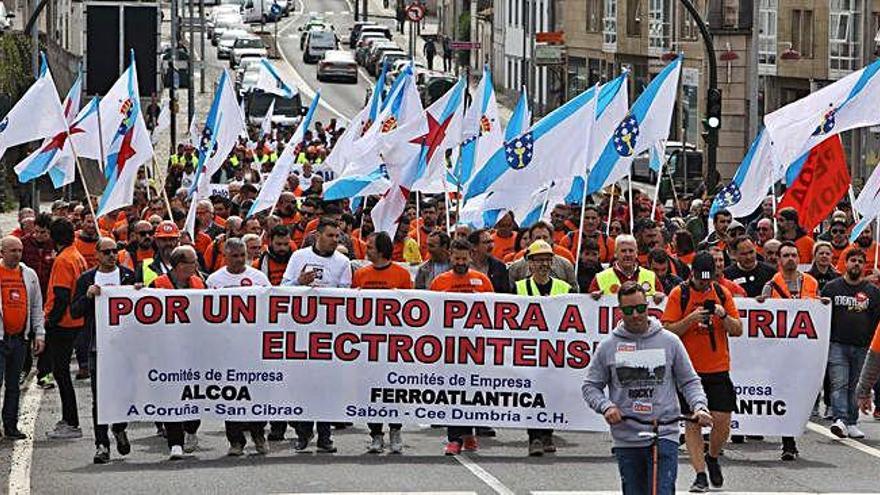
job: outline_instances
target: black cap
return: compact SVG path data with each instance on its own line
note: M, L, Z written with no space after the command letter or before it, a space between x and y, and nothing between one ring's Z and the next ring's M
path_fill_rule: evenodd
M714 279L715 273L715 260L711 253L706 251L697 252L692 264L692 275L695 280L703 280L705 281Z

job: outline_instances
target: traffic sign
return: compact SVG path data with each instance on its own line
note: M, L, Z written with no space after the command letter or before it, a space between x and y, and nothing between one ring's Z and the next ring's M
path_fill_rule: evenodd
M424 18L425 14L425 8L422 4L417 2L414 2L409 4L406 8L406 16L409 21L414 22L420 22Z
M536 42L540 43L555 44L564 44L564 32L560 31L552 31L550 32L539 32L535 33L536 38Z
M451 41L449 44L450 48L454 50L476 50L481 48L481 42L459 41Z

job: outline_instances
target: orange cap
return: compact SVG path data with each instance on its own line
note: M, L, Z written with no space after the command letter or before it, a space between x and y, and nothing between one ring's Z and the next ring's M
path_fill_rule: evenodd
M178 227L173 221L165 220L159 224L156 230L155 237L157 239L167 239L172 238L176 239L180 237L180 233Z

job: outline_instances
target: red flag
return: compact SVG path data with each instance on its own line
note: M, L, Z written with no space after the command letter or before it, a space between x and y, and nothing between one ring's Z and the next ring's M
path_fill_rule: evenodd
M847 194L851 179L839 134L827 139L812 149L798 176L786 192L778 208L795 207L799 214L799 223L807 232L811 232L820 222L833 212L839 200Z

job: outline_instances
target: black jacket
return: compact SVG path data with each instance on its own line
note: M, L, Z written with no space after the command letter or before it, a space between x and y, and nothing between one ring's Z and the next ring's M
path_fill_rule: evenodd
M70 309L72 318L84 317L84 329L89 332L91 340L90 351L96 351L96 345L95 306L94 300L87 297L86 294L89 287L94 284L97 268L92 268L81 275L77 281L76 289ZM119 265L121 285L134 285L135 281L135 272L126 267Z
M510 281L509 280L508 268L503 262L492 256L487 257L488 269L487 276L493 284L494 291L497 293L511 293Z

